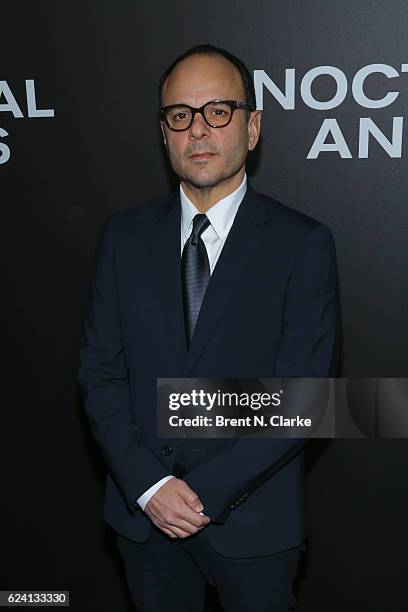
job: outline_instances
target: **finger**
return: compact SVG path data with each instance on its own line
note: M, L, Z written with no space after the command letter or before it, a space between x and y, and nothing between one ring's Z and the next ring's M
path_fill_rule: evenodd
M161 524L169 524L176 525L179 518L189 523L194 527L202 527L210 522L210 518L193 510L185 503L184 499L179 497L174 507L170 510L169 508L165 508L156 501L149 504L149 508L146 507L145 511L152 520Z
M178 538L185 538L190 536L193 535L192 533L176 526L168 525L167 524L168 529Z
M192 535L190 532L186 531L180 527L175 526L168 523L161 523L159 522L154 524L158 527L168 535L174 539L177 538L183 538Z
M175 528L180 529L187 532L191 535L195 533L199 530L203 528L204 525L193 525L189 522L180 517L176 517L167 523L166 527L171 529Z
M183 481L185 487L179 490L179 494L190 508L197 512L203 511L204 507L201 501L196 493Z
M207 525L210 521L210 517L198 512L196 512L190 508L186 503L181 507L177 508L176 512L178 517L184 520L197 527L201 527Z
M161 530L163 532L167 535L173 539L176 539L177 537L173 532L168 529L164 527L159 527L161 526L157 525Z
M181 537L185 537L192 534L188 533L182 529L165 522L166 521L154 521L155 526L165 533L173 539Z

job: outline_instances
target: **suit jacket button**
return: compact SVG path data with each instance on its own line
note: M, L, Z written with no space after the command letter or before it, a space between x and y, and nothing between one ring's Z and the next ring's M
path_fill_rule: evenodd
M162 448L162 454L166 456L168 456L172 454L172 450L171 446L167 445L164 445Z

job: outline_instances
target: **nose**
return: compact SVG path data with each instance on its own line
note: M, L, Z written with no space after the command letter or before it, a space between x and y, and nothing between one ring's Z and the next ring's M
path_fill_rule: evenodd
M210 136L211 132L210 131L211 129L204 119L204 117L198 112L196 112L189 130L189 138L194 140L195 139L199 139Z

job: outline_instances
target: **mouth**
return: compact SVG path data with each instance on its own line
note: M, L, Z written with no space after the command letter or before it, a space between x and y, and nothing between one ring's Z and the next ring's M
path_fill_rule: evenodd
M215 154L208 152L200 152L189 156L189 159L193 161L204 161L212 159L215 155Z

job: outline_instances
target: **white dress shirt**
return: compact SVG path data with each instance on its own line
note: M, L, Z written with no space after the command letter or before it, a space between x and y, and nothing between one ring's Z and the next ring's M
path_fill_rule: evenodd
M236 214L246 192L247 184L247 178L245 173L244 177L239 187L233 192L216 203L205 213L211 224L202 232L201 237L206 247L210 268L210 275L212 274L233 223ZM194 216L201 213L184 192L180 183L181 221L181 254L187 240L191 234ZM174 477L173 475L169 475L160 480L151 487L136 500L140 507L144 510L146 505L149 500L165 482Z

